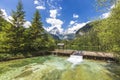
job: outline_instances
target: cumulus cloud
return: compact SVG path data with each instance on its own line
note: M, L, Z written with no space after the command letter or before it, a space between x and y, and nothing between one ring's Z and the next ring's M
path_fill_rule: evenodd
M66 34L75 33L77 32L75 31L77 31L88 23L90 22L88 21L89 22L79 23L75 23L72 25L71 26L71 27L66 30Z
M38 0L34 0L34 4L38 5L39 3L39 1Z
M5 9L1 9L1 10L3 14L3 16L2 17L6 20L11 23L11 20L13 20L13 18L7 14Z
M34 4L37 6L36 9L43 9L41 10L46 9L46 6L50 6L47 8L52 9L60 9L61 11L62 8L59 3L59 2L63 0L34 0Z
M62 9L62 8L59 3L60 2L63 0L46 0L46 4L48 5L50 9Z
M5 10L6 9L1 9L1 10L3 14L3 16L7 16L6 17L8 16Z
M77 19L78 17L79 19L79 15L75 14L73 14L73 18Z
M50 10L50 17L52 18L56 18L57 14L57 10Z
M72 25L77 21L70 21L70 25Z
M105 18L108 18L110 16L110 12L106 12L108 13L104 13L99 17L103 19Z
M36 6L36 9L42 10L47 9L43 6Z
M29 28L31 26L31 22L27 21L26 21L23 26L26 28Z
M116 5L112 5L109 10L109 11L109 12L104 13L99 17L102 19L108 18L110 16L110 12L112 12L110 10L114 8L115 6Z
M115 7L115 4L114 4L109 8L112 9Z
M41 0L34 0L34 4L36 5L36 9L42 10L46 9L45 5L45 1Z
M50 26L44 27L47 31L49 31L54 28L57 27L60 31L61 33L63 31L62 24L63 26L63 21L57 18L57 16L58 16L62 15L60 14L60 10L62 10L62 8L60 4L59 3L63 0L34 0L34 4L36 5L36 9L38 9L42 10L46 9L47 6L47 10L48 9L50 14L48 18L46 18L46 21L49 25L50 23ZM59 12L59 13L58 14L58 12Z
M59 19L51 18L47 18L46 21L48 23L55 27L61 27L61 26L63 23L64 22Z
M58 11L56 9L54 10L50 10L50 18L46 18L46 22L52 26L49 27L45 29L48 31L49 31L54 28L56 27L62 34L63 30L63 27L62 29L63 21L59 19L57 19L57 15Z

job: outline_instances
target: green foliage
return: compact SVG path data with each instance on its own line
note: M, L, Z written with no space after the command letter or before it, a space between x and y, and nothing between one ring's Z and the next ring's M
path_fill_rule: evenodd
M31 25L30 30L31 34L30 39L32 43L30 45L32 46L30 47L34 49L32 50L38 51L42 48L40 47L43 47L43 44L41 44L42 42L42 35L44 32L44 28L43 30L41 19L40 21L41 18L38 10L36 10L36 11L33 18L32 23L32 27Z
M120 14L118 14L120 11L120 5L117 5L116 7L112 9L111 14L111 16L100 24L98 30L99 28L100 33L98 33L98 36L101 42L101 44L102 44L106 46L108 46L108 50L114 52L118 52L119 54L120 50L120 43L119 45L120 41L120 35L119 37L120 31Z
M19 0L17 7L17 10L16 11L12 11L12 18L13 18L12 22L15 27L22 27L25 21L24 19L25 17L25 12L23 10L23 5L21 0Z
M98 11L102 11L100 10L104 11L109 10L109 9L112 5L116 5L117 4L119 0L95 0L97 4L96 5Z
M11 57L13 56L11 54L3 53L5 54L0 54L0 61L7 60Z
M98 34L98 30L96 29L95 29L99 24L101 21L96 21L89 23L79 30L78 30L76 34L77 36L76 35L77 38L72 41L68 41L68 45L70 49L84 50L95 51L100 51L101 49L100 48L100 44L99 39L97 35ZM81 33L83 34L80 34Z
M85 50L94 51L99 51L110 52L114 53L114 55L118 57L116 57L119 61L120 57L120 34L119 36L120 32L120 13L119 15L120 11L120 3L118 3L111 11L111 13L109 17L110 18L108 18L101 20L95 21L90 23L83 28L78 31L77 34L77 38L72 41L69 41L68 46L70 46L71 49ZM79 35L79 31L80 32L84 33L81 35ZM84 28L86 28L87 31L86 32Z
M11 54L15 56L15 58L18 54L21 54L25 56L25 57L28 56L32 56L34 52L38 52L43 50L45 51L49 50L54 49L54 43L55 43L52 37L47 33L45 31L43 28L42 22L41 21L41 17L38 10L36 10L35 14L34 14L32 22L31 21L32 25L28 28L26 28L23 26L25 22L25 13L23 9L23 5L21 1L22 0L19 0L18 4L16 8L18 8L14 11L12 11L12 14L13 20L11 20L11 23L7 22L3 17L2 19L2 11L0 11L0 55L1 53L4 54ZM1 57L0 58L2 60L4 60L4 56L3 56ZM21 57L20 55L18 56Z
M3 52L8 53L10 50L11 52L11 50L13 47L13 45L11 45L13 40L14 34L14 32L13 32L11 24L6 21L2 22L2 24L0 34L0 53L5 53ZM8 35L8 33L9 33L9 34Z
M32 49L36 51L45 50L49 49L53 47L54 49L54 41L51 36L46 33L42 26L41 18L38 10L36 10L36 11L33 18L32 25L30 28L30 33L31 33L30 37L30 41L33 43L30 44Z
M13 23L12 27L13 25L13 30L15 35L14 36L13 44L12 44L14 48L12 52L15 54L17 54L17 52L25 51L24 50L24 35L23 37L24 33L23 35L25 29L24 29L23 25L25 21L24 16L25 18L25 12L23 10L23 6L21 0L19 0L17 7L17 10L16 11L12 11L12 18L13 16L12 25Z

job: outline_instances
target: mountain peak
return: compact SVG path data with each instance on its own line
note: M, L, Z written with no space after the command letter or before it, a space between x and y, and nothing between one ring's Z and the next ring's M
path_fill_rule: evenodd
M48 32L55 35L60 35L60 30L56 27L55 27Z

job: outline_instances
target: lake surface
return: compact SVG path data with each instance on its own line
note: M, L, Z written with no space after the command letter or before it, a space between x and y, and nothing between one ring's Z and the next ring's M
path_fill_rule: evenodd
M39 57L24 59L16 60L5 62L1 62L0 65L0 80L120 80L120 76L118 75L116 75L110 71L110 67L108 66L112 64L100 61L89 60L85 60L79 64L74 66L69 62L67 61L68 57L64 57L50 56L47 56L43 57Z

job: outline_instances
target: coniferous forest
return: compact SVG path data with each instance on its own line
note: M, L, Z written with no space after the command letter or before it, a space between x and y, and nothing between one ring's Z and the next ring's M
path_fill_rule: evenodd
M18 58L20 57L36 55L37 52L40 51L44 51L53 50L55 45L55 42L53 38L44 30L43 25L41 21L41 17L39 12L40 11L36 10L33 16L30 16L34 18L33 19L31 22L32 25L28 28L26 28L22 25L25 23L25 13L22 2L20 0L17 6L15 11L12 11L11 16L14 18L10 21L12 22L9 22L2 18L2 11L0 11L0 60L6 60L10 58L11 57L18 57Z

